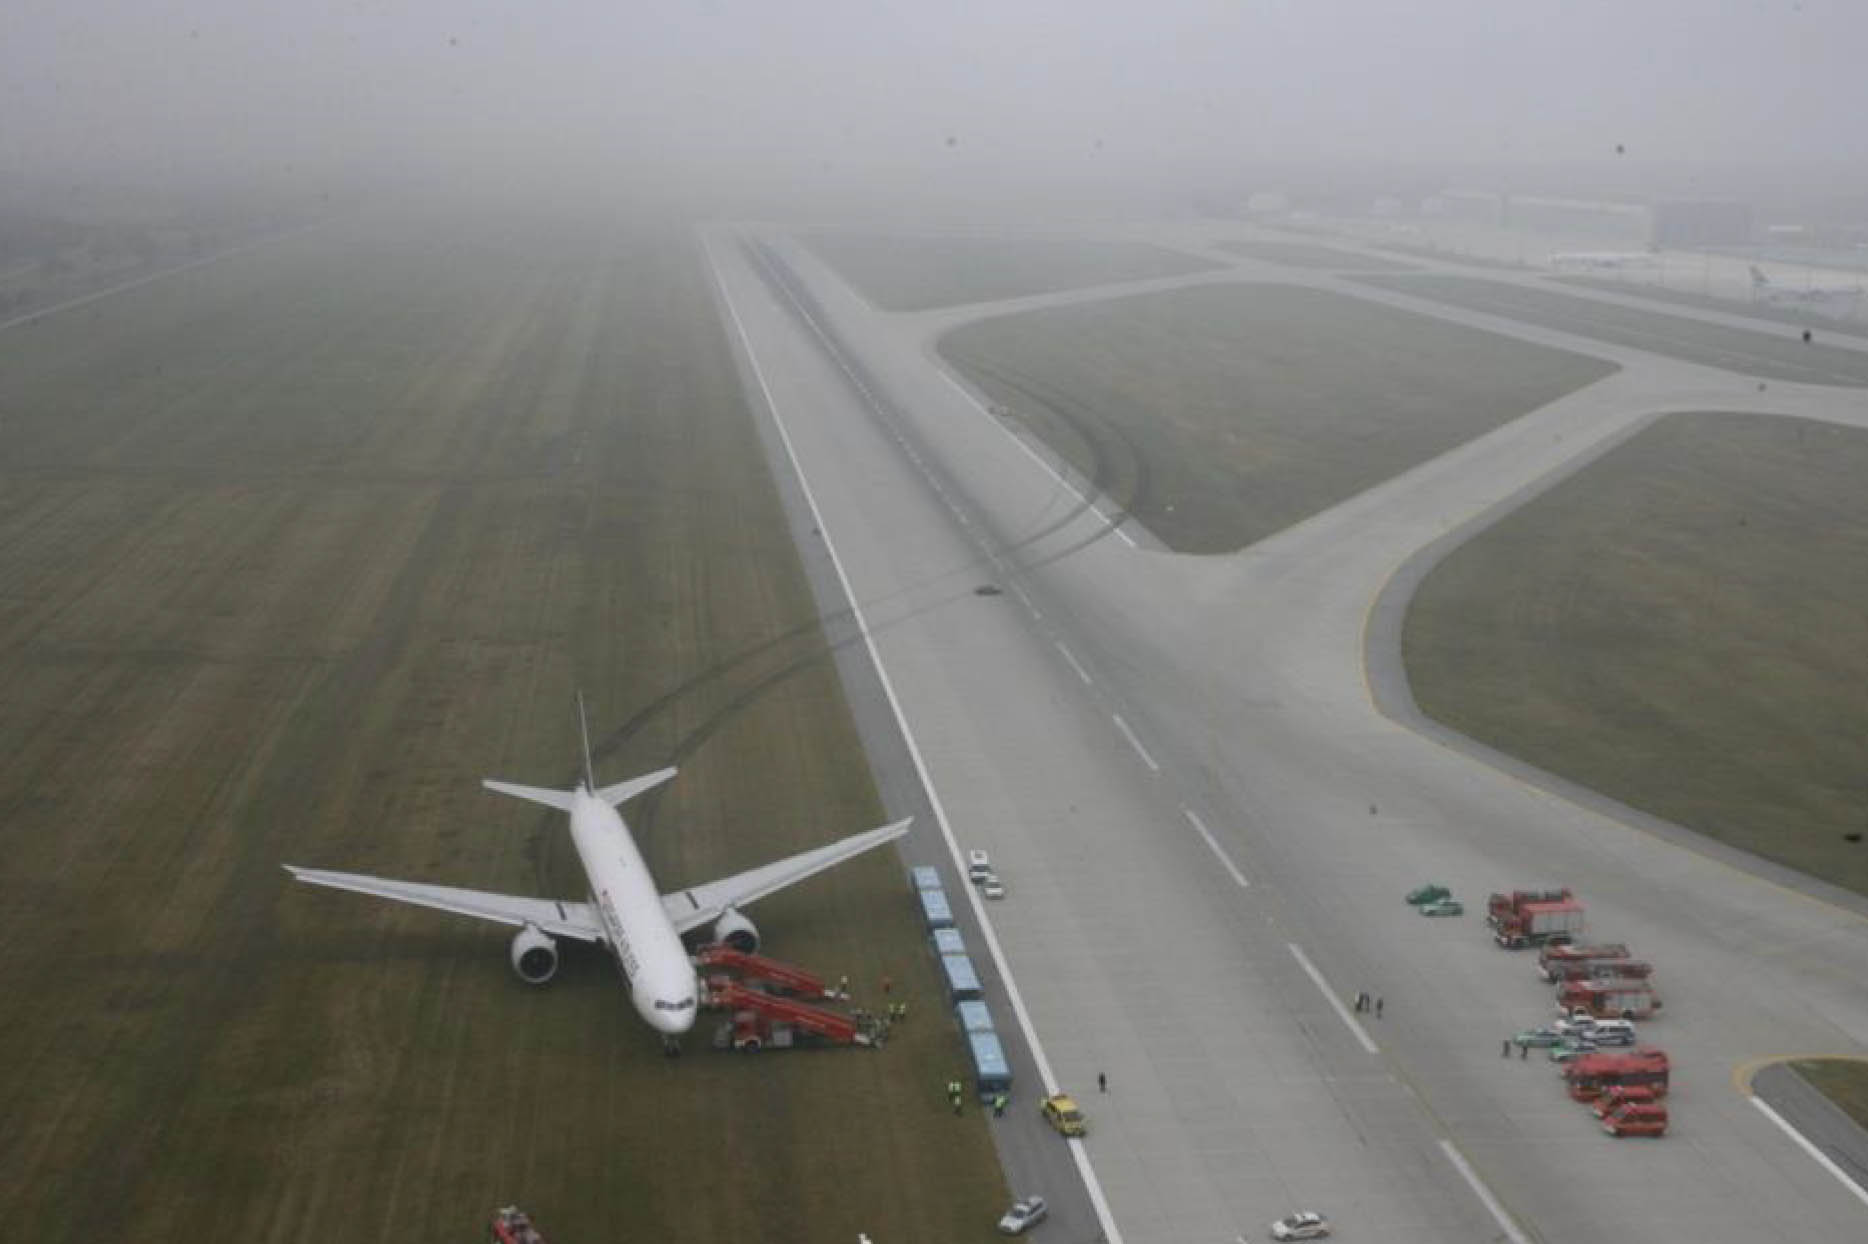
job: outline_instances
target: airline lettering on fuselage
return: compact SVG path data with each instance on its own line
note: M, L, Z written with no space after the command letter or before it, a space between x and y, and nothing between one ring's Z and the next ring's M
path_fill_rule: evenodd
M624 931L609 892L605 890L599 893L599 904L605 925L622 971L626 978L632 981L639 971L640 963Z

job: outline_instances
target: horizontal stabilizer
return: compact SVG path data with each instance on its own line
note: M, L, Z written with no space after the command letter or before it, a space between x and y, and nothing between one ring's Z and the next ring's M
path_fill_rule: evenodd
M603 787L596 792L599 798L613 806L618 806L639 795L673 778L679 771L674 767L668 767L658 771L623 782Z
M573 802L573 792L529 786L485 778L482 784L486 789L567 812L571 810Z

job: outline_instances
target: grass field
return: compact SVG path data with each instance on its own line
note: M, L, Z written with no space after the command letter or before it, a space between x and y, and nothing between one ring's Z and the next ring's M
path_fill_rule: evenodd
M1868 1062L1857 1059L1798 1059L1791 1064L1795 1072L1830 1098L1860 1126L1868 1129Z
M1611 365L1323 292L1273 284L1206 286L1002 317L968 325L945 336L940 351L980 387L1176 551L1213 554L1243 547L1615 370Z
M1868 336L1868 324L1780 306L1666 288L1644 281L1572 276L1555 279L1560 284L1621 294L1676 305L1728 314L1736 314L1801 328L1809 328L1816 332L1834 332L1857 337Z
M1868 832L1868 707L1859 691L1868 678L1863 622L1868 609L1868 437L1861 431L1806 421L1731 414L1671 415L1459 548L1425 578L1403 626L1405 661L1419 705L1430 717L1532 764L1749 851L1868 895L1868 843L1848 839Z
M1200 259L1145 244L1050 238L1005 238L819 232L799 236L877 306L887 311L912 311L1012 298L1103 284L1182 275L1214 267Z
M1215 244L1216 249L1239 254L1247 257L1295 267L1380 272L1398 272L1414 270L1413 265L1321 245L1307 243L1230 241Z
M1856 350L1800 341L1796 334L1741 329L1557 293L1549 289L1462 276L1423 274L1355 278L1383 288L1682 360L1769 379L1868 388L1868 355Z
M882 818L712 303L706 273L684 230L522 219L438 220L409 214L340 224L0 334L0 824L7 854L0 983L16 1014L0 1033L0 1206L38 1240L451 1241L480 1238L490 1208L517 1199L559 1240L987 1239L1006 1191L982 1120L951 1118L939 1091L960 1056L894 853L878 852L753 909L773 953L866 984L889 972L923 1015L884 1049L730 1057L702 1049L671 1063L629 1008L607 959L573 951L551 987L531 991L511 974L504 933L461 919L288 884L286 861L527 893L576 895L575 863L553 817L478 789L481 775L567 785L578 767L571 689L585 689L603 778L680 762L681 779L630 809L649 862L666 885L712 877L879 823Z

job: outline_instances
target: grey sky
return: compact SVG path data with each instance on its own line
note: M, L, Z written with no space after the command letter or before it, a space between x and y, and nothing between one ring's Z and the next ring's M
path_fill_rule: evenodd
M1175 172L1289 158L1538 162L1601 158L1623 143L1632 157L1671 162L1811 161L1868 166L1868 5L1852 0L1459 0L1298 2L974 0L690 0L686 3L572 0L377 0L348 4L239 0L12 0L0 9L0 169L31 178L73 169L151 171L407 169L662 161L660 168L912 180L956 173Z

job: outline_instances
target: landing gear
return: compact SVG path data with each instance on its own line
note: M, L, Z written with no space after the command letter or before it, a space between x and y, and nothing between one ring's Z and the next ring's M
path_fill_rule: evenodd
M666 1058L678 1058L682 1053L679 1039L670 1035L663 1037L663 1051Z

